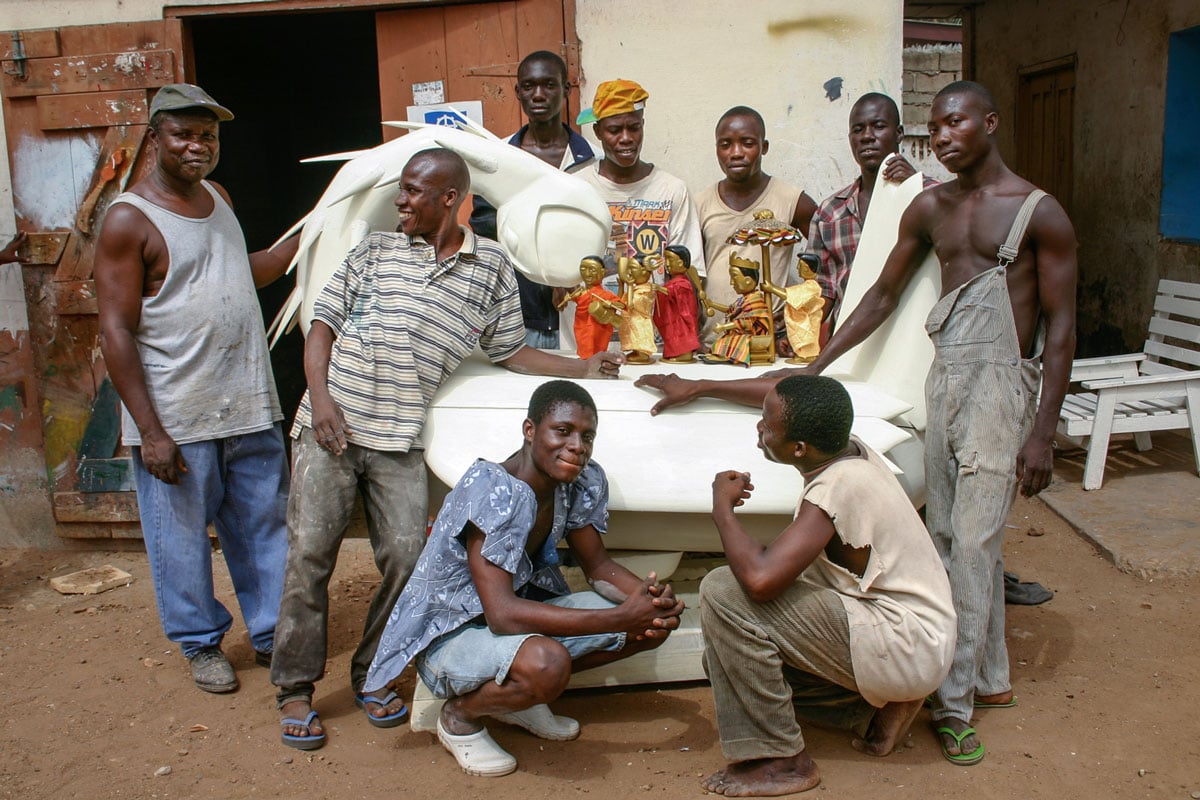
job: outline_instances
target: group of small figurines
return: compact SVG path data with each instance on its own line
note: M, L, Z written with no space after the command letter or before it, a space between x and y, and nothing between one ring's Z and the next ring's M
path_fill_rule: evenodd
M696 360L700 348L699 314L724 313L725 321L715 326L717 335L708 352L698 356L704 363L770 364L776 360L775 319L768 294L782 299L782 315L788 341L794 354L790 363L808 363L818 356L823 300L814 274L802 258L799 267L800 282L784 288L772 284L768 270L760 270L759 262L730 253L729 264L730 283L739 297L729 306L708 299L686 246L667 245L662 256L650 255L641 260L623 257L618 260L619 296L600 285L607 271L601 256L585 257L580 264L582 284L568 293L559 304L560 309L570 301L577 303L574 328L578 357L585 359L608 348L615 327L627 364L652 364L657 349L655 329L662 341L663 362L686 363ZM768 246L787 242L770 240L770 235L790 227L776 222L770 210L755 213L754 241L762 244L764 261L769 257ZM662 287L652 282L651 275L665 266L666 279ZM745 228L729 238L739 245L747 241Z

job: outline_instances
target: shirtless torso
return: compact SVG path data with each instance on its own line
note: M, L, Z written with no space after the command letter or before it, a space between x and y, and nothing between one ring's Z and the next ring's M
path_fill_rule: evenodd
M999 117L983 98L968 90L939 95L932 107L929 132L936 156L958 179L929 189L916 198L902 217L896 243L877 281L808 370L818 372L865 338L890 315L909 279L932 246L940 261L943 296L997 265L997 249L1005 240L1018 209L1034 186L1012 172L1002 160L994 136ZM1058 412L1067 388L1074 349L1076 258L1075 232L1063 208L1049 196L1036 206L1017 259L1007 268L1008 292L1022 354L1031 354L1039 319L1045 321L1046 335L1043 363L1043 389L1032 431L1015 465L1023 494L1032 495L1048 485L1052 467L1051 444Z

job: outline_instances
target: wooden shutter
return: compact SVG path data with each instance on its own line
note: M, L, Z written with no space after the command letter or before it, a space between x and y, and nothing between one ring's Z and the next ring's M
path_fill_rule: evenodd
M53 485L55 517L61 522L128 522L137 520L128 453L119 447L118 403L100 356L96 300L92 271L96 237L111 199L148 169L149 161L143 147L150 99L158 86L184 80L182 25L177 19L0 33L0 81L18 227L30 234L32 262L24 267L28 298L32 354L39 395L29 410L41 414L47 469Z

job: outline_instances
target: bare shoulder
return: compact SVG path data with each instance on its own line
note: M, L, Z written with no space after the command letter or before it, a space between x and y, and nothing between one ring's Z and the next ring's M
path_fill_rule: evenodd
M153 225L143 212L129 203L120 202L112 204L106 211L100 234L100 241L127 243L131 241L145 241L149 236Z
M219 183L209 180L211 181L207 181L218 193L226 203L232 208L233 204L230 196L227 190Z
M1051 195L1047 195L1038 202L1030 221L1030 236L1037 244L1048 240L1068 242L1074 247L1075 237L1073 226L1067 213L1057 199Z

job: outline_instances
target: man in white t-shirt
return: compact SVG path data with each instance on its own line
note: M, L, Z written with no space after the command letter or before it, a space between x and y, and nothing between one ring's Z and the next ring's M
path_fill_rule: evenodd
M754 213L762 209L771 210L776 219L791 224L804 235L817 208L816 202L807 193L787 182L762 172L762 159L769 151L765 122L758 112L746 106L737 106L726 111L718 121L715 131L717 160L725 177L698 195L696 205L703 236L706 260L710 267L706 290L709 299L727 306L738 298L729 281L729 255L735 251L740 257L761 260L761 249L756 245L733 245L725 241L732 232L753 222ZM794 273L793 246L772 248L769 278L776 286L786 286ZM716 337L715 325L722 320L719 316L705 317L702 338L709 346Z
M693 265L701 276L705 274L702 240L698 220L683 181L640 158L644 129L644 106L649 94L636 82L620 79L603 82L598 86L592 106L580 113L577 124L593 123L593 131L603 147L603 159L574 173L594 187L608 204L613 220L612 238L605 256L606 264L615 274L615 259L622 256L642 258L653 255L661 259L667 245L682 244L691 252ZM666 280L660 269L653 279L660 284Z

